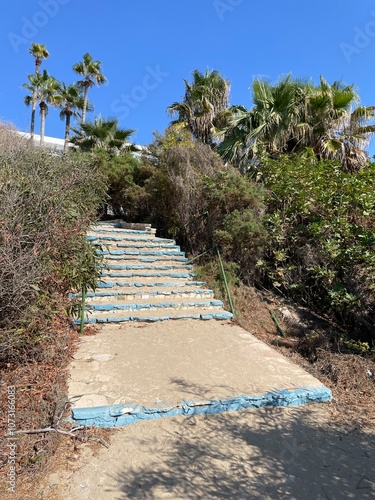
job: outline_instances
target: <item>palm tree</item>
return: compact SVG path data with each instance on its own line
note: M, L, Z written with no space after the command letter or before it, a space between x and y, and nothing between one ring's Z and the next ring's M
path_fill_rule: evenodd
M138 150L135 146L129 143L129 137L136 131L131 129L122 129L118 128L118 119L104 119L100 116L95 118L93 123L81 123L79 129L73 128L72 130L76 135L70 138L70 142L76 145L81 149L85 151L90 151L96 149L103 149L110 153L117 153L121 150Z
M359 96L352 85L345 85L339 81L331 85L321 77L319 86L315 87L308 101L308 116L306 132L301 138L301 144L311 147L318 158L337 160L341 162L344 170L353 172L357 171L366 164L369 158L366 149L369 143L371 136L375 131L375 126L367 123L375 117L375 107L355 106L359 104Z
M78 75L83 76L83 79L77 82L78 86L83 89L84 95L84 100L82 112L82 124L84 124L86 120L86 115L88 104L88 92L89 88L95 85L103 84L107 81L105 76L101 72L101 61L94 61L92 57L89 53L85 53L82 61L73 65L73 69Z
M285 152L293 148L293 131L298 130L301 125L299 118L300 107L303 109L304 95L309 87L305 82L291 79L291 75L288 76L273 85L264 80L256 79L253 84L253 99L255 106L249 111L243 106L235 106L230 108L231 114L230 125L221 133L225 140L217 147L224 160L229 160L246 170L248 162L265 152L272 156Z
M177 118L171 123L185 123L192 133L195 138L207 144L214 145L214 128L222 128L225 123L225 111L228 107L230 85L228 81L222 77L217 70L210 71L208 69L204 74L195 69L192 74L194 79L191 84L184 80L185 86L185 95L182 102L175 102L168 107L167 111L172 117L177 115Z
M29 83L22 86L30 91L31 95L26 96L24 100L25 104L28 105L39 101L39 105L41 118L40 135L40 145L44 145L45 125L46 116L48 113L48 105L57 106L59 105L62 99L60 93L60 84L55 78L48 74L47 70L44 70L42 74L38 73L37 75L28 75Z
M374 126L367 123L374 115L374 107L359 107L353 110L359 99L353 85L345 85L341 82L334 82L331 86L321 77L319 85L315 86L311 83L292 79L289 75L273 85L266 81L258 79L253 83L253 98L255 106L249 111L242 107L232 108L231 125L222 131L224 139L217 149L224 159L235 162L240 168L246 170L251 162L260 157L263 152L273 157L285 153L298 153L310 148L318 158L339 160L345 170L356 171L367 162L368 156L365 150L371 135L375 130Z
M39 70L43 60L49 57L49 53L44 44L31 43L31 47L28 52L35 58L35 71L34 75L39 74ZM34 137L35 125L36 101L35 94L34 98L31 104L32 106L31 118L30 133L30 137L32 141Z
M79 116L79 110L83 110L83 104L84 100L82 94L80 90L76 85L72 84L68 86L64 83L62 83L60 91L61 99L60 107L61 109L60 113L60 117L63 121L65 119L64 151L67 151L68 147L70 130L71 124L71 116L75 117ZM91 103L87 103L88 109L92 109Z

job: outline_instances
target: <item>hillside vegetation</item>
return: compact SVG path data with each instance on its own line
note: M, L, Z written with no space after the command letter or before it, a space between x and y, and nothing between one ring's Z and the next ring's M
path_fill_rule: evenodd
M129 141L133 129L120 129L117 119L96 118L92 123L84 122L92 107L87 97L89 86L106 81L98 62L87 53L74 70L84 79L70 87L39 71L40 64L49 54L43 45L33 45L36 68L35 75L29 75L27 104L32 106L31 137L34 132L36 102L41 109L41 146L43 141L47 105L59 105L65 122L65 152L54 153L20 137L12 127L0 124L0 360L4 383L0 403L6 405L6 383L17 388L18 427L38 428L57 421L65 408L66 367L78 335L70 320L80 305L69 301L68 292L95 287L99 278L100 256L95 247L87 243L86 233L90 225L99 218L122 218L129 222L150 222L162 236L175 238L195 263L200 274L226 301L231 290L237 320L270 343L298 354L297 360L331 385L340 401L354 388L373 410L375 345L375 167L366 150L374 130L374 108L361 106L353 86L336 82L329 84L322 77L318 85L293 79L290 75L273 84L262 80L253 81L253 108L229 105L229 82L216 71L193 72L193 82L186 82L183 101L172 103L168 109L173 119L169 127L137 155ZM23 438L19 442L18 465L21 470L32 470L46 458L57 443L44 435L44 439ZM314 312L312 321L301 320L296 328L287 325L278 303L303 311L306 318ZM225 289L218 250L229 286ZM70 118L80 122L76 128L70 128ZM5 415L0 423L5 434L7 425ZM353 381L359 369L362 378ZM355 398L347 404L355 409Z

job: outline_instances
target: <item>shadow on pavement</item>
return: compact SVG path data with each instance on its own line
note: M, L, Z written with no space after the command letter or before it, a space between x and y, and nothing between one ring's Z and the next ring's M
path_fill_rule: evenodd
M191 500L210 499L291 499L306 500L371 499L375 498L375 436L358 430L346 431L329 425L329 413L323 405L313 405L300 408L267 408L214 415L185 418L174 418L169 421L168 436L156 441L140 437L136 445L141 452L152 454L151 462L146 466L140 466L123 472L114 480L120 485L121 499L137 499L152 500L162 498Z

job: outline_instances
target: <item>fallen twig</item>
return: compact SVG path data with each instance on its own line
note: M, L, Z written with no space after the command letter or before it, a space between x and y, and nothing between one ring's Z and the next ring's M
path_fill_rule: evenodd
M31 429L14 431L11 435L6 435L5 438L10 438L17 434L33 434L51 432L55 432L77 439L82 442L86 442L90 440L96 441L100 443L107 448L110 446L108 442L101 438L96 436L80 436L75 434L76 431L83 430L87 428L84 426L79 426L74 428L69 431L63 430L56 427L49 427L37 429Z

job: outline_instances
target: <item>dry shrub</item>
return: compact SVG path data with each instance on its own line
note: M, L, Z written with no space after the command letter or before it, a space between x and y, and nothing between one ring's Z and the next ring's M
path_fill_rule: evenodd
M97 270L92 253L92 247L87 243L85 235L89 225L96 217L96 208L105 194L105 187L100 174L90 160L73 153L61 155L33 146L10 127L0 124L0 343L0 361L9 362L22 351L34 352L45 325L53 319L60 296L64 298L70 288L86 283L89 287L97 278Z

